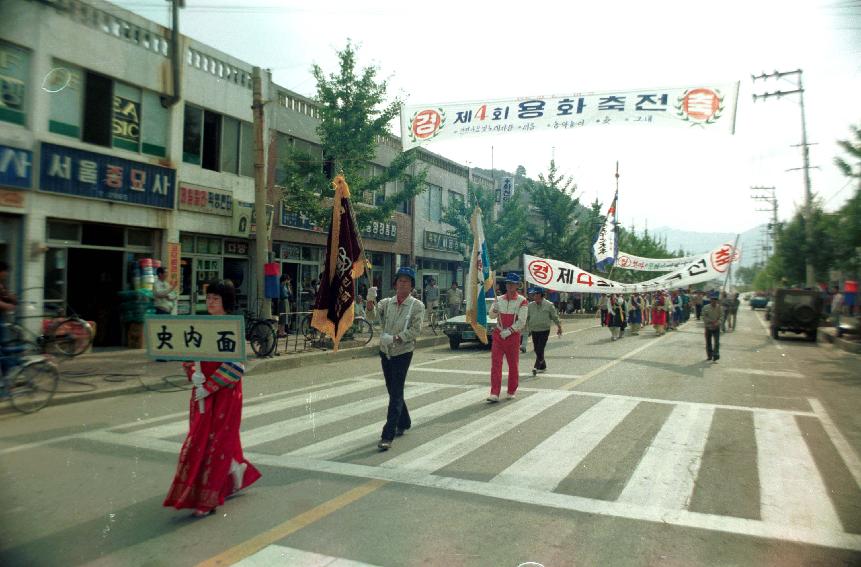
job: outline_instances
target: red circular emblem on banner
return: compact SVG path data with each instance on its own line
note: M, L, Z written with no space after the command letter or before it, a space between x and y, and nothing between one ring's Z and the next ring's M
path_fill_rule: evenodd
M691 119L697 122L704 122L714 117L720 107L721 97L714 90L707 88L698 88L690 91L684 96L683 107L685 114Z
M535 282L541 285L545 285L552 281L553 274L553 270L550 264L543 260L534 260L528 265L528 270Z
M631 262L628 256L620 256L617 258L617 262L620 268L621 267L627 267Z
M710 261L712 268L721 273L725 273L731 263L739 258L739 255L732 245L724 244L720 249L711 253L710 257Z
M415 138L419 140L425 140L435 136L443 125L443 118L437 110L431 109L426 109L417 113L413 119L412 124L412 133Z

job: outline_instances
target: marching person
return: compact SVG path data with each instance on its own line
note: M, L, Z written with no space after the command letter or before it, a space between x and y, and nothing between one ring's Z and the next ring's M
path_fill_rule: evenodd
M639 335L639 331L643 322L643 300L639 293L634 293L631 298L628 314L628 321L631 326L631 335L635 336Z
M729 321L729 331L735 331L737 322L737 316L740 305L739 292L734 293L730 304Z
M194 508L193 517L204 517L214 512L216 508L224 503L225 498L255 482L262 474L244 458L240 440L240 428L242 408L242 379L245 366L240 362L202 362L198 369L194 362L184 362L183 366L188 378L194 385L190 408L190 427L180 453L178 465L173 482L163 505L177 509ZM234 310L236 302L235 288L229 280L215 280L208 285L206 299L207 309L210 315L226 315Z
M374 307L382 328L380 339L380 358L389 398L386 422L382 430L381 438L377 446L382 451L389 450L395 437L403 435L411 426L411 419L404 398L405 381L416 345L416 338L420 335L424 312L424 304L410 294L415 286L415 272L411 267L401 266L395 275L393 286L396 292L395 296L383 299Z
M720 355L719 351L720 343L720 335L723 318L723 309L719 302L719 296L716 292L709 295L710 303L702 310L702 317L705 328L705 336L707 360L717 364Z
M599 297L598 306L600 323L602 327L606 325L608 312L609 296L606 294L601 294Z
M621 295L613 294L609 296L606 324L611 333L611 340L614 341L620 339L624 328L625 319L624 304L624 300Z
M557 330L557 336L561 337L562 333L561 323L556 310L551 302L544 299L544 290L537 287L529 291L533 300L527 306L527 328L532 338L536 359L532 371L533 375L546 372L546 363L544 354L551 327L551 322L556 324Z
M507 399L513 399L516 393L519 377L519 348L521 340L521 332L527 323L528 309L527 299L517 293L521 281L518 275L514 273L508 273L505 279L506 292L502 297L498 297L492 304L489 315L496 317L497 323L492 336L491 390L487 401L494 403L499 401L499 396L501 389L502 363L504 355L508 366Z
M694 291L693 303L697 320L701 320L701 314L703 306L703 295L702 291Z
M655 293L651 316L651 321L657 336L661 336L665 333L667 322L668 324L667 318L669 306L667 305L668 301L667 295L662 290Z

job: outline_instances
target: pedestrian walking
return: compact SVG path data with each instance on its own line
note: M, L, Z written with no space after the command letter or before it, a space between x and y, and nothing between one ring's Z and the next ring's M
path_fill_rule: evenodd
M393 284L395 296L383 299L375 306L376 314L382 326L379 346L381 363L389 398L386 422L383 427L378 447L382 451L389 450L395 437L403 435L411 426L411 419L404 397L405 382L416 344L416 339L420 334L425 308L421 301L413 297L411 293L415 286L415 272L412 268L403 266L396 272Z
M378 295L378 287L376 282L372 282L371 286L368 288L365 300L365 311L367 320L373 325L377 322L377 317L375 309Z
M172 285L167 281L167 273L164 267L157 267L156 272L157 278L154 284L153 295L154 301L153 305L156 311L156 313L170 315L174 313L176 308L177 300L176 284Z
M628 321L631 326L631 335L635 336L639 335L639 331L643 322L643 299L639 293L634 293L629 304L628 317Z
M262 474L244 458L240 440L240 430L242 407L242 381L245 366L240 362L204 362L198 368L194 362L184 362L183 366L188 378L194 385L190 408L190 428L181 449L175 477L163 505L177 509L194 508L193 517L204 517L214 512L217 506L222 505L226 497L254 483ZM236 291L230 280L215 280L207 286L206 304L209 314L216 316L230 314L236 307Z
M737 316L740 305L739 293L737 292L733 294L730 306L729 323L728 322L730 331L735 331L736 327L737 320Z
M666 331L666 327L668 323L669 304L669 299L666 293L662 291L656 293L651 315L651 320L657 336L662 336Z
M598 305L600 322L602 327L606 325L607 317L609 306L609 294L602 294L599 298Z
M425 292L425 304L428 315L428 320L430 320L431 316L435 311L439 302L440 292L435 279L430 279L429 284Z
M610 329L611 335L611 340L615 341L621 338L623 327L625 321L624 300L621 295L614 294L609 296L608 311L606 322L606 326Z
M505 279L506 293L494 301L490 310L490 315L496 318L497 322L492 334L491 357L491 390L487 401L494 403L499 401L499 396L501 389L502 364L504 356L508 366L507 398L511 399L515 397L519 379L519 348L521 341L521 332L527 323L528 311L528 304L527 299L517 293L521 281L519 275L510 272Z
M716 364L720 357L720 335L723 318L723 309L719 302L720 297L717 293L713 293L710 297L710 303L702 310L702 317L705 328L705 337L707 360Z
M446 295L448 314L449 318L459 315L464 298L463 291L459 289L456 281L452 281L450 288L446 291Z
M551 328L551 323L556 323L557 335L561 337L562 333L561 323L557 312L552 303L544 299L544 290L536 287L531 289L529 293L532 299L527 308L527 325L528 333L532 338L536 359L532 370L533 376L539 373L544 373L547 368L544 354Z
M727 327L729 315L731 310L732 302L732 298L730 294L725 291L720 293L720 303L722 308L723 316L721 322L721 331L725 334L727 331Z
M697 321L701 319L701 314L703 306L703 295L702 291L695 291L694 295L692 300L695 312L696 317Z

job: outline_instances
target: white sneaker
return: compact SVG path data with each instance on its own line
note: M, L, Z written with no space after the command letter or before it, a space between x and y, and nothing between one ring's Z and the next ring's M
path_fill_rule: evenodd
M506 398L510 400L510 399L514 399L516 397L516 393L507 393L506 396Z
M488 402L495 403L499 401L499 397L496 395L491 395L486 398L486 399Z
M546 369L540 369L536 372L541 373L546 373Z

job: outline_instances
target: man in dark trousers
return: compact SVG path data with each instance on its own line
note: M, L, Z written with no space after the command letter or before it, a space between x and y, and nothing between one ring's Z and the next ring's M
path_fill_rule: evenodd
M394 438L401 435L411 427L411 421L404 397L405 380L416 344L416 339L420 334L424 311L424 304L410 294L415 286L415 271L409 267L400 267L396 273L393 284L397 295L382 300L373 308L382 327L380 339L380 357L389 398L387 417L378 446L381 451L387 451L391 446Z
M710 302L702 311L702 318L705 328L705 336L707 360L717 364L720 357L719 349L720 345L720 335L723 318L723 310L719 302L719 296L716 291L709 296Z
M534 376L547 370L544 353L549 336L552 322L556 324L557 336L562 336L561 323L556 310L552 303L544 298L544 290L536 287L529 290L533 300L528 305L527 328L532 338L536 359L532 372Z

